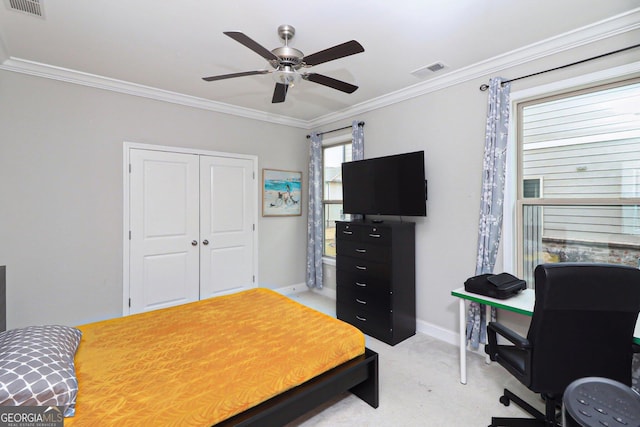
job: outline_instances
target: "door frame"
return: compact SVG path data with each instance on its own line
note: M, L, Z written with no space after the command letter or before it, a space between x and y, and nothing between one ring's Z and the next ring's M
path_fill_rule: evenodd
M255 284L259 283L258 268L258 238L259 234L258 221L259 195L258 162L258 157L254 155L250 155L233 153L212 151L170 146L166 146L123 141L123 227L122 231L123 253L122 264L123 262L123 274L122 278L123 288L122 310L123 316L130 315L129 301L130 297L130 271L129 267L130 259L130 242L129 238L130 228L130 174L129 170L130 160L130 150L135 149L210 156L218 157L235 158L251 160L253 164L254 206L253 222L255 227L253 235L253 269L255 277Z

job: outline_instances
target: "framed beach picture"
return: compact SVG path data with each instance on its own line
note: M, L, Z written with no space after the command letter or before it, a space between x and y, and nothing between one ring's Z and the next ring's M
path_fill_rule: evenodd
M266 217L269 216L300 216L302 202L301 198L302 172L268 169L263 169L262 215Z

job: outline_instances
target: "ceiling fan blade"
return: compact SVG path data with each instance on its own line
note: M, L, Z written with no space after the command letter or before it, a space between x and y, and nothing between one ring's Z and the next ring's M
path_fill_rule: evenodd
M272 102L273 103L281 103L285 101L287 91L289 86L285 84L280 83L276 83L273 95Z
M245 76L261 74L266 74L270 72L269 70L254 70L256 71L251 71L235 73L220 75L208 77L203 77L203 80L208 81L213 81L226 79Z
M339 80L323 75L315 73L308 73L303 75L303 79L326 86L330 87L337 90L348 93L353 93L359 87L340 80Z
M340 44L304 57L304 63L309 66L317 65L326 62L359 53L364 52L364 47L354 40L352 40L347 42Z
M257 53L264 58L268 60L273 60L277 61L278 57L270 51L252 39L241 32L235 31L222 32L223 33L238 42Z

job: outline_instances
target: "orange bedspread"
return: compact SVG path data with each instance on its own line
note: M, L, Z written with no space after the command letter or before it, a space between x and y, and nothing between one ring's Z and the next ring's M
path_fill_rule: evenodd
M219 422L306 381L323 372L364 353L364 335L354 327L297 303L273 291L261 288L171 308L79 326L83 335L75 360L79 386L76 415L65 420L66 426L143 425L203 426Z

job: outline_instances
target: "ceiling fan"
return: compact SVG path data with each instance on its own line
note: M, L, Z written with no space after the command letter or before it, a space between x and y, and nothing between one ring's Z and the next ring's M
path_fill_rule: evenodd
M306 56L299 50L288 46L288 42L295 36L295 27L288 25L280 25L278 29L278 35L284 41L284 46L278 47L270 51L243 33L238 31L223 32L224 34L252 50L267 60L274 70L265 69L213 76L202 78L206 81L212 81L245 76L272 73L276 83L271 103L280 103L285 101L287 90L302 79L316 83L347 93L352 93L359 88L349 83L316 73L300 72L300 69L306 68L337 59L359 53L364 52L362 45L354 40L349 41Z

